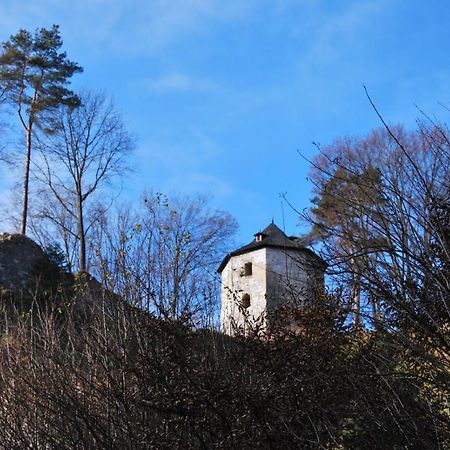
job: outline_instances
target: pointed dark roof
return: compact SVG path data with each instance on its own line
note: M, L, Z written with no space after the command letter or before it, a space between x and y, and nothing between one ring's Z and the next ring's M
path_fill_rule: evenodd
M276 225L272 222L266 228L254 235L256 239L244 246L228 254L224 259L218 268L218 272L221 273L231 257L247 253L258 249L267 247L285 249L294 250L307 253L312 257L316 258L319 265L326 266L326 263L310 249L304 246L301 238L293 236L289 237Z

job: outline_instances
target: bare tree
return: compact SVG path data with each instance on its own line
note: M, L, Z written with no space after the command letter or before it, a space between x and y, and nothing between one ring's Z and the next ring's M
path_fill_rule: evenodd
M236 222L230 215L222 211L212 209L205 197L179 197L170 199L161 194L150 194L145 197L137 212L132 212L130 207L121 208L118 218L114 222L104 221L98 231L99 266L101 273L101 278L111 289L121 292L127 298L162 317L175 319L187 315L195 317L210 317L217 307L218 281L216 270L222 258L230 249L231 240L236 228Z
M5 158L3 153L5 145L4 144L4 126L1 115L3 112L3 105L5 102L5 91L4 89L0 87L0 162L4 161Z
M3 43L3 50L0 54L0 86L5 94L6 102L17 110L19 121L25 133L26 139L26 153L23 186L21 233L25 234L27 224L30 170L33 132L35 128L46 128L47 113L54 111L59 105L68 105L75 107L79 105L79 98L66 88L71 77L77 72L81 72L82 68L72 61L68 60L64 52L59 52L62 44L58 26L54 25L50 30L40 28L33 34L25 30L21 30L15 35L11 36L10 40Z
M417 345L418 336L422 336L428 345L434 342L436 353L447 352L450 346L445 324L450 321L450 287L445 275L444 261L450 254L449 249L447 220L450 189L450 141L447 126L422 119L418 132L408 133L399 128L384 127L359 140L341 141L323 151L314 164L313 178L318 188L318 208L328 207L327 215L339 211L339 221L322 221L317 209L311 219L318 226L327 229L322 238L323 250L334 263L335 273L352 277L356 274L366 298L380 307L384 315L383 324L388 329L402 329L415 335L414 339L406 339L409 346ZM341 192L338 196L325 189L332 179L343 185L343 178L335 175L340 173L349 174L354 177L349 186L357 195ZM375 181L363 175L369 167L376 169L379 175ZM355 219L355 210L359 214L358 229L352 229ZM356 272L351 263L356 258L361 264ZM331 202L326 203L324 193L330 196L339 208ZM367 191L372 193L367 200L361 201ZM339 244L343 241L351 244L346 246Z
M30 211L28 225L30 231L34 239L44 248L56 244L60 246L64 253L65 259L68 265L69 272L78 267L79 253L79 243L77 231L77 224L76 217L69 213L62 203L58 200L48 187L44 185L39 189L31 206Z
M52 121L53 133L40 142L40 146L43 164L39 172L40 179L52 194L58 206L52 209L47 207L42 210L43 216L61 228L63 232L73 235L78 240L78 270L87 271L87 246L86 237L97 215L92 215L90 221L88 217L88 203L92 204L96 194L113 178L124 175L127 168L126 158L132 150L134 145L133 140L124 125L120 115L115 109L113 102L102 94L94 94L90 92L85 92L80 95L82 105L78 108L60 107ZM71 217L76 223L76 233L66 224Z

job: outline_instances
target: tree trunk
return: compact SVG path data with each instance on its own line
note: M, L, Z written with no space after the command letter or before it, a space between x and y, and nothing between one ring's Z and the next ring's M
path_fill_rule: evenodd
M351 272L351 288L352 302L351 309L352 307L353 324L355 328L361 328L361 283L359 269L354 257L352 256L350 260Z
M352 287L352 299L353 321L353 325L357 328L361 328L361 297L360 280L358 274L353 274Z
M79 272L86 272L86 246L84 225L83 208L81 190L78 191L77 198L77 227L79 242Z
M379 304L378 304L377 300L373 299L371 300L372 308L372 318L375 328L375 330L382 330L382 320L380 308Z
M29 179L31 156L31 146L32 140L31 136L32 132L32 126L31 122L26 130L26 153L25 170L23 186L22 214L21 227L20 233L24 235L26 234L27 220L28 208L29 186Z

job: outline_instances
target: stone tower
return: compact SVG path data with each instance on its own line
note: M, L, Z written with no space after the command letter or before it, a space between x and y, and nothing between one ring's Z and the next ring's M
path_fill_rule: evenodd
M313 299L317 287L323 285L326 263L311 250L302 245L300 239L295 237L289 237L272 222L263 230L255 234L255 239L248 244L232 252L225 257L218 269L222 279L221 302L221 325L223 333L234 334L236 327L243 329L250 323L258 324L264 329L269 327L277 309L287 302L307 302Z

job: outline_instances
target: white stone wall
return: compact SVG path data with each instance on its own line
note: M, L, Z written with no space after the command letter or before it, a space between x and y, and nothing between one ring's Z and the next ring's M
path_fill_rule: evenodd
M267 320L276 309L284 303L289 302L300 303L313 300L316 287L323 284L323 271L316 266L317 262L314 257L306 252L268 247L232 257L222 272L221 319L222 331L231 335L235 334L236 327L245 331L256 324L267 326ZM250 295L250 306L244 310L240 304L242 296L246 293ZM244 264L252 262L252 275L244 276Z
M318 278L320 271L313 265L315 261L312 256L305 252L286 249L271 248L267 248L267 275L268 309L273 310L280 306L283 302L289 301L293 301L297 302L310 299L313 296L315 287L322 282Z
M231 257L226 266L222 272L221 319L222 331L228 334L233 334L233 328L236 326L246 329L246 321L252 324L264 319L266 308L266 248L262 248L242 255ZM250 294L250 306L245 310L247 318L246 320L242 308L239 303L245 293ZM244 276L244 264L252 262L252 275Z

